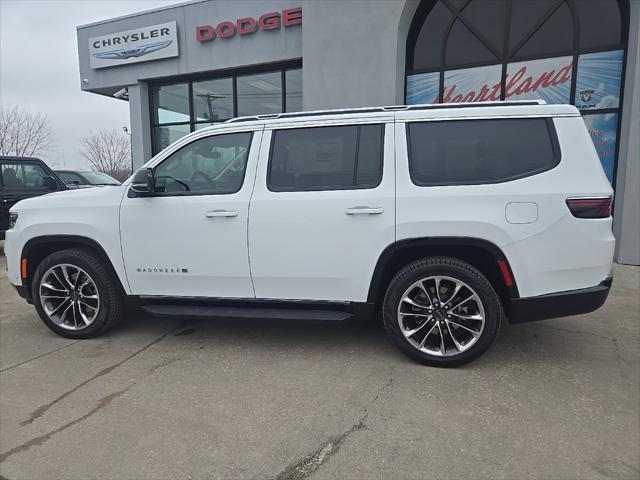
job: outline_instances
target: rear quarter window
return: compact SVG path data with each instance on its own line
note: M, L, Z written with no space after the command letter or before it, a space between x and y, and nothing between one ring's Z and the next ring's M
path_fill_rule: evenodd
M414 184L421 186L452 185L466 185L504 182L537 174L551 169L558 165L560 156L552 120L548 118L523 118L517 119L461 120L413 122L407 124L410 175Z

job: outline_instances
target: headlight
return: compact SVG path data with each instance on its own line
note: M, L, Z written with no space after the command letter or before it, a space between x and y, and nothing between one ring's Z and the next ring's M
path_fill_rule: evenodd
M9 224L8 228L11 229L14 227L18 219L19 214L16 212L9 212Z

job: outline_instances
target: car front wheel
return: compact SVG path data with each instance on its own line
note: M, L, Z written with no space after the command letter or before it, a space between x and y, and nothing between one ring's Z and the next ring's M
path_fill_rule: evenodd
M34 305L42 321L57 334L69 338L83 339L96 337L116 324L122 315L123 310L122 299L115 280L105 267L102 261L89 249L68 249L51 254L40 263L35 273L32 285Z
M503 313L500 301L490 282L475 267L458 259L446 257L429 257L411 263L398 272L389 285L385 298L383 316L386 331L395 344L407 355L417 361L428 365L446 367L458 366L472 361L487 350L497 335Z

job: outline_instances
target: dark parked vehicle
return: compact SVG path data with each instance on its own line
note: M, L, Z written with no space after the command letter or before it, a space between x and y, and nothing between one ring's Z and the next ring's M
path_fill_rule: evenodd
M6 231L9 227L9 209L19 201L28 198L43 195L53 191L68 190L66 186L50 168L41 160L36 158L22 157L0 156L0 239L4 239Z
M114 185L116 186L121 184L119 181L106 174L101 172L87 171L56 170L57 175L69 186L85 187L100 186Z

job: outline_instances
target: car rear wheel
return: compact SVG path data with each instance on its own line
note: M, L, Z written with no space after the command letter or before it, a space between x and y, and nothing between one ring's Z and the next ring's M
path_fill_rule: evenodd
M492 286L482 273L468 263L450 257L430 257L411 263L398 272L388 287L384 302L383 316L386 331L395 344L407 355L417 361L428 365L446 367L458 366L470 362L486 351L496 337L503 313L500 301Z
M119 321L123 311L122 299L115 280L105 267L102 262L90 249L68 249L51 254L40 263L35 273L32 285L34 305L40 317L47 327L63 337L80 339L96 337L115 325Z

